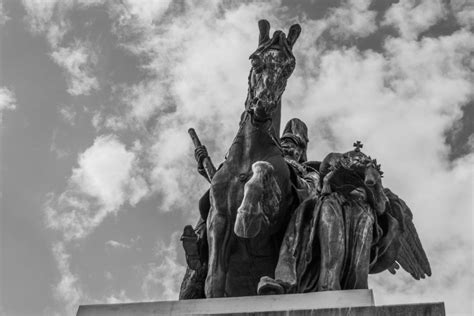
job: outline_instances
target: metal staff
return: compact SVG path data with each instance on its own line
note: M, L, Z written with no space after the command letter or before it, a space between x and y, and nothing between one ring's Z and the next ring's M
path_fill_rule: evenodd
M208 177L209 181L212 179L216 172L216 169L213 164L209 156L206 156L203 160L202 164L203 164L204 169ZM189 128L188 132L192 140L195 147L196 148L203 146L202 145L194 129L193 128Z

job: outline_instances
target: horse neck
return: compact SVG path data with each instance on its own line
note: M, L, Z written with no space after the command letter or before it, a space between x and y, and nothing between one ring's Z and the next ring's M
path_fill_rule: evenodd
M236 163L240 165L247 163L251 164L252 162L277 155L281 155L281 151L277 144L276 145L277 134L273 126L270 122L262 123L258 123L252 122L251 115L247 112L243 119L239 130L229 150L227 160L230 163Z

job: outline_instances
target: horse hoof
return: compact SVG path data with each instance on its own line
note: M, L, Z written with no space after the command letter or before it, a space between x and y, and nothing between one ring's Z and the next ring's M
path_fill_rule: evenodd
M265 276L260 279L257 290L258 295L275 295L284 294L285 290L284 289L278 282L271 278L266 276Z

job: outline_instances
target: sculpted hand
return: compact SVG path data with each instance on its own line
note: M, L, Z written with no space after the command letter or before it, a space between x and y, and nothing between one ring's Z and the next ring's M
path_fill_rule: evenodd
M200 146L196 147L194 154L195 154L195 158L198 163L198 168L202 169L203 167L203 161L207 156L208 158L208 153L206 147L202 145L203 146Z

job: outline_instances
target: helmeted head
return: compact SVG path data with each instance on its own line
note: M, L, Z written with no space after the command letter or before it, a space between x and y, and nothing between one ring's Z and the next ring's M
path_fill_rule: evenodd
M270 23L266 20L260 20L258 24L260 32L259 39L259 45L257 49L250 57L252 68L249 75L249 89L246 104L246 108L251 111L256 119L261 121L269 119L281 101L281 97L286 87L287 81L294 69L296 64L292 51L293 46L300 34L302 28L297 24L291 26L287 37L283 31L275 31L272 38L269 37Z
M308 142L309 142L308 135L308 130L306 124L297 118L293 118L287 122L282 135L280 139L283 150L286 156L291 156L295 160L299 162L305 162L307 159L306 151Z

